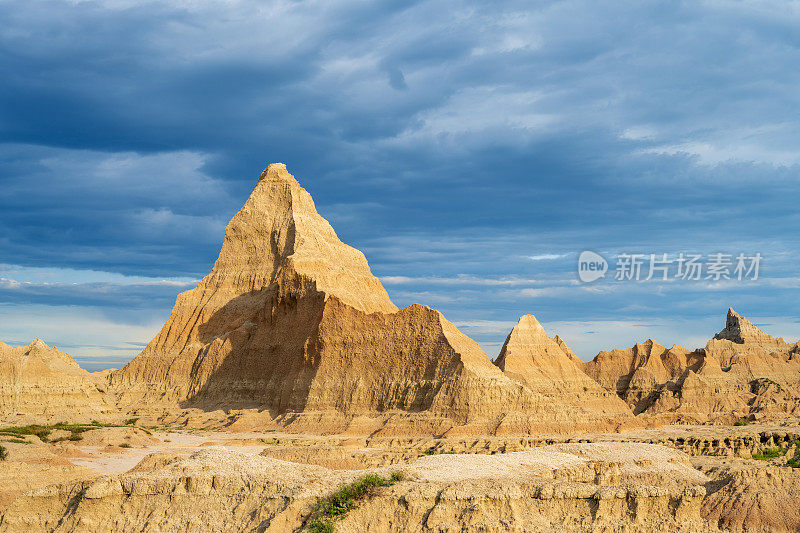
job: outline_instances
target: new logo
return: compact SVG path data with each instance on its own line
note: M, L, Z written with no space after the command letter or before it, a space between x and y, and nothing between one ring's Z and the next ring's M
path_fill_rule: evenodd
M578 274L579 278L582 282L589 283L603 277L608 269L608 263L604 257L592 251L584 251L579 255L578 262Z

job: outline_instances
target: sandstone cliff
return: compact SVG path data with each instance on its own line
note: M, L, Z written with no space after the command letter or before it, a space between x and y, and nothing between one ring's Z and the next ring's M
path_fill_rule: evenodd
M157 404L205 408L265 408L293 428L320 431L372 431L389 424L438 434L468 423L479 433L549 431L574 427L569 410L503 374L476 344L436 311L418 304L398 310L371 271L362 253L340 242L331 226L318 214L310 195L281 164L272 164L264 172L247 202L228 224L222 249L212 271L193 289L179 295L168 322L142 353L123 369L111 374L110 383L126 409L139 409Z
M645 413L651 414L670 413L686 420L704 422L711 420L728 421L750 416L761 417L777 416L800 413L800 361L797 344L787 344L783 339L770 336L730 308L724 329L708 342L705 347L692 352L677 346L667 349L652 340L637 344L632 348L600 352L594 359L585 365L584 370L608 390L614 391L633 408L636 414Z
M113 407L107 403L101 387L106 386L95 377L80 368L72 357L36 339L27 346L13 347L0 342L0 422L41 422L58 419L89 421L111 411Z

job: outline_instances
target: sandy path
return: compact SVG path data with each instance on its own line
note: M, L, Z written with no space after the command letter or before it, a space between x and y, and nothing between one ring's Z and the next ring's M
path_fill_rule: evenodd
M264 449L264 444L251 442L238 445L229 441L234 440L269 438L269 434L217 434L211 433L202 435L155 431L152 435L160 440L160 443L147 446L139 446L126 449L120 448L110 448L103 446L77 446L82 451L90 457L69 458L70 462L78 466L84 466L102 474L116 474L126 472L135 466L146 456L153 453L168 453L187 456L210 445L218 446L243 453L256 455ZM220 440L227 441L224 445L219 444Z

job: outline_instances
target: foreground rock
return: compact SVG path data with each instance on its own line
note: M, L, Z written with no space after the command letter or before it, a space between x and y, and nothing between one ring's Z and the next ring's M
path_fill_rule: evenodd
M440 455L423 457L407 464L372 471L387 476L392 472L402 472L405 478L394 486L379 488L335 526L337 531L458 531L474 528L490 531L595 531L602 527L630 531L715 531L699 515L708 478L691 467L687 455L658 445L607 443L599 444L563 444L501 455ZM140 531L144 529L168 531L229 530L294 531L303 528L318 501L364 472L346 472L210 448L186 458L150 456L129 473L33 491L17 499L0 519L0 531Z
M279 417L279 423L298 431L371 433L376 432L441 434L456 431L485 434L541 431L574 430L577 423L617 425L633 418L629 411L617 411L601 420L573 417L573 410L534 389L503 374L477 345L438 312L417 303L399 311L370 270L362 253L340 242L330 225L317 213L311 198L281 163L267 167L249 199L228 225L222 249L213 269L194 289L179 295L169 320L155 339L127 367L110 375L110 383L126 409L144 412L156 406L213 409L263 409Z
M0 422L11 423L41 423L63 420L87 422L94 418L102 418L115 411L115 407L107 402L104 391L105 383L79 367L71 356L47 345L37 338L27 346L13 347L0 342Z
M715 422L730 423L742 418L780 418L800 413L800 347L765 333L733 310L729 309L725 328L707 343L706 347L692 352L677 346L668 349L651 340L636 345L631 349L619 349L600 353L584 367L585 371L607 389L615 392L638 414L669 414L672 418L692 422Z

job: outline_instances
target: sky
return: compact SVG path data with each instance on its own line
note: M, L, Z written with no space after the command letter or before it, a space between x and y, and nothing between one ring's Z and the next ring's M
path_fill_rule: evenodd
M519 316L530 312L584 358L650 338L668 346L700 347L723 326L729 305L772 334L795 340L800 336L800 68L800 3L775 1L600 2L298 1L10 1L0 2L0 329L0 340L18 346L38 337L72 354L89 371L120 366L139 352L166 320L177 293L192 287L214 265L226 223L245 201L267 163L282 161L308 191L343 241L362 250L398 307L420 302L440 310L494 358ZM700 255L701 279L681 279L675 263L646 281L651 254L673 260L682 253ZM578 255L588 249L608 261L605 277L586 283L578 275ZM758 273L736 279L737 255L760 256ZM640 280L625 270L625 256L644 260ZM715 253L731 280L707 273Z

